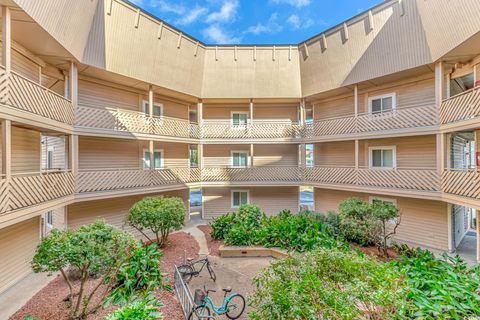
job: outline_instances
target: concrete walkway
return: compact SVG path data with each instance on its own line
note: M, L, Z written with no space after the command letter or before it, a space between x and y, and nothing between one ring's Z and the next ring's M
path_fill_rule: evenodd
M45 273L40 273L38 274L32 273L26 277L12 287L0 294L0 319L8 319L29 300L38 292L57 276L57 274L50 276Z

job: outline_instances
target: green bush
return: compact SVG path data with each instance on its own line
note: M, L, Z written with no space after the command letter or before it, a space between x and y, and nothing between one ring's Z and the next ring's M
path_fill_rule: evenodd
M336 213L332 211L328 211L326 216L323 216L323 220L322 221L324 222L327 229L330 233L330 234L336 238L338 238L341 234L341 220L340 216Z
M211 234L212 238L215 239L224 239L227 233L228 234L229 233L234 224L234 221L236 213L230 213L228 214L222 215L214 219L211 224L212 229Z
M341 235L348 241L364 246L374 245L376 242L376 236L380 231L380 222L374 219L371 205L357 198L350 198L341 202L339 206L339 216L341 221L340 224Z
M256 290L251 300L252 311L250 315L251 319L280 319L284 320L297 319L358 319L363 318L386 319L393 318L396 309L403 307L404 293L402 285L398 280L400 275L397 269L354 251L318 248L304 254L295 255L275 262L254 279Z
M186 213L186 209L183 200L178 197L147 197L134 204L130 210L127 219L127 224L133 227L143 234L148 240L153 241L144 230L148 230L154 233L156 237L156 241L160 247L165 245L169 234L173 231L182 228L184 224Z
M410 250L410 256L403 256L396 262L391 264L400 268L405 276L404 282L407 290L406 298L409 303L408 307L399 311L400 318L439 319L472 319L480 317L480 265L470 267L458 257L454 258L450 257L445 253L441 259L436 259L430 251L417 249L414 254Z
M159 309L163 306L153 295L149 295L143 298L138 298L131 303L124 306L118 309L111 314L106 317L105 320L160 320L165 319L159 311Z

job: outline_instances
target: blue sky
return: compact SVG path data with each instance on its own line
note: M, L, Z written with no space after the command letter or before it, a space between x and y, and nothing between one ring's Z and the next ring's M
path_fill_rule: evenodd
M300 42L353 16L383 1L381 0L129 0L142 8L187 33L208 44L294 44Z

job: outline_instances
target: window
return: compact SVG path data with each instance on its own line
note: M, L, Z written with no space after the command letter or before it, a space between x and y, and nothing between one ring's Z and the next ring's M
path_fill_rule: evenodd
M313 124L314 120L314 113L313 106L306 106L305 109L305 120L306 124Z
M49 170L53 169L54 165L54 147L48 147L46 161L46 169Z
M249 193L248 191L240 190L236 190L232 191L232 200L231 207L234 208L239 208L241 205L250 203L249 202Z
M472 89L474 86L474 80L475 78L473 72L462 76L460 76L450 79L450 91L449 93L450 97L454 96L465 91Z
M232 161L231 165L234 167L242 167L244 168L248 166L248 153L243 151L232 151L231 154Z
M396 97L395 93L391 93L386 95L370 97L368 101L369 101L368 105L370 113L375 114L387 112L394 110L396 107Z
M155 103L154 102L153 111L153 115L159 117L163 115L163 104ZM143 110L146 115L149 115L149 102L145 100L143 102Z
M235 127L239 128L243 128L247 125L248 117L248 112L232 112L231 115L232 126Z
M161 150L154 150L154 169L159 169L163 168L163 151ZM149 169L151 168L150 159L150 154L149 150L145 149L144 148L143 164L143 168L145 169Z
M53 228L53 213L52 211L48 211L45 216L45 219L47 228Z
M314 188L309 186L300 186L299 189L299 209L300 211L304 210L308 210L313 211L314 209Z
M388 147L373 147L369 148L369 164L370 168L396 168L396 149L393 145Z
M189 109L189 121L192 123L198 123L198 115L197 111L196 106L190 106Z
M305 151L305 157L306 157L305 161L305 165L308 167L313 167L314 165L314 145L312 144L306 144L305 146L306 150Z
M197 168L198 166L198 146L196 145L190 145L189 148L189 166L192 168Z

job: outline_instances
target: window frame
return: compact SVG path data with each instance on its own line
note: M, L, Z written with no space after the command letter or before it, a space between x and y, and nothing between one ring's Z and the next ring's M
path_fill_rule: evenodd
M188 164L189 168L198 168L199 166L200 159L199 158L199 146L195 144L189 144L188 153ZM191 157L192 146L196 146L196 149L195 149L197 153L196 162L197 162L195 166L192 166Z
M149 103L149 101L147 100L142 100L142 110L145 115L148 116L150 115L148 111L150 110L147 107ZM154 108L157 107L161 108L160 109L160 114L159 116L155 115L152 116L157 117L163 117L164 113L164 107L163 103L158 103L154 102L153 104Z
M48 230L49 229L53 229L53 212L52 210L45 212L45 224ZM49 221L50 220L52 221Z
M380 170L395 170L397 167L396 150L396 146L372 146L368 148L369 165L369 169ZM391 150L392 152L392 167L386 167L382 166L378 167L377 166L373 166L373 151L375 150Z
M230 166L233 168L249 168L250 166L250 156L249 151L243 150L231 150L230 155L231 160L230 161ZM234 153L245 154L246 154L246 166L235 166L234 163Z
M315 144L313 143L309 143L305 144L305 167L310 168L316 167L315 166ZM307 154L308 156L307 149L307 145L312 145L311 156L312 154L312 161L310 165L307 160L308 159Z
M243 204L239 203L238 207L234 205L234 193L238 192L239 193L246 193L247 197L247 202L244 204L250 204L250 195L249 190L243 189L234 189L232 190L231 191L231 208L233 209L237 209ZM239 201L241 202L241 194L239 197Z
M230 114L230 124L231 128L236 129L245 129L249 123L249 112L247 111L231 111ZM233 116L235 114L245 114L246 116L246 121L245 125L234 125L234 121Z
M143 169L146 170L154 169L155 170L160 170L165 168L164 165L164 157L165 159L164 150L162 149L154 149L153 152L156 153L156 152L161 154L160 163L161 161L161 167L159 168L155 168L153 165L153 169L151 164L150 163L150 167L145 167L145 154L146 152L150 153L150 150L145 148L143 150L142 157L142 161ZM153 157L153 161L155 162L155 160ZM154 163L152 164L154 165ZM150 159L149 160L150 162Z
M374 115L379 115L384 114L388 112L395 111L397 106L396 96L396 92L391 92L393 93L390 93L368 97L368 113ZM381 111L377 112L373 112L372 110L373 104L373 100L389 98L390 96L392 99L392 106L391 110L387 111L383 111L383 108ZM382 103L382 109L383 107L383 101Z

